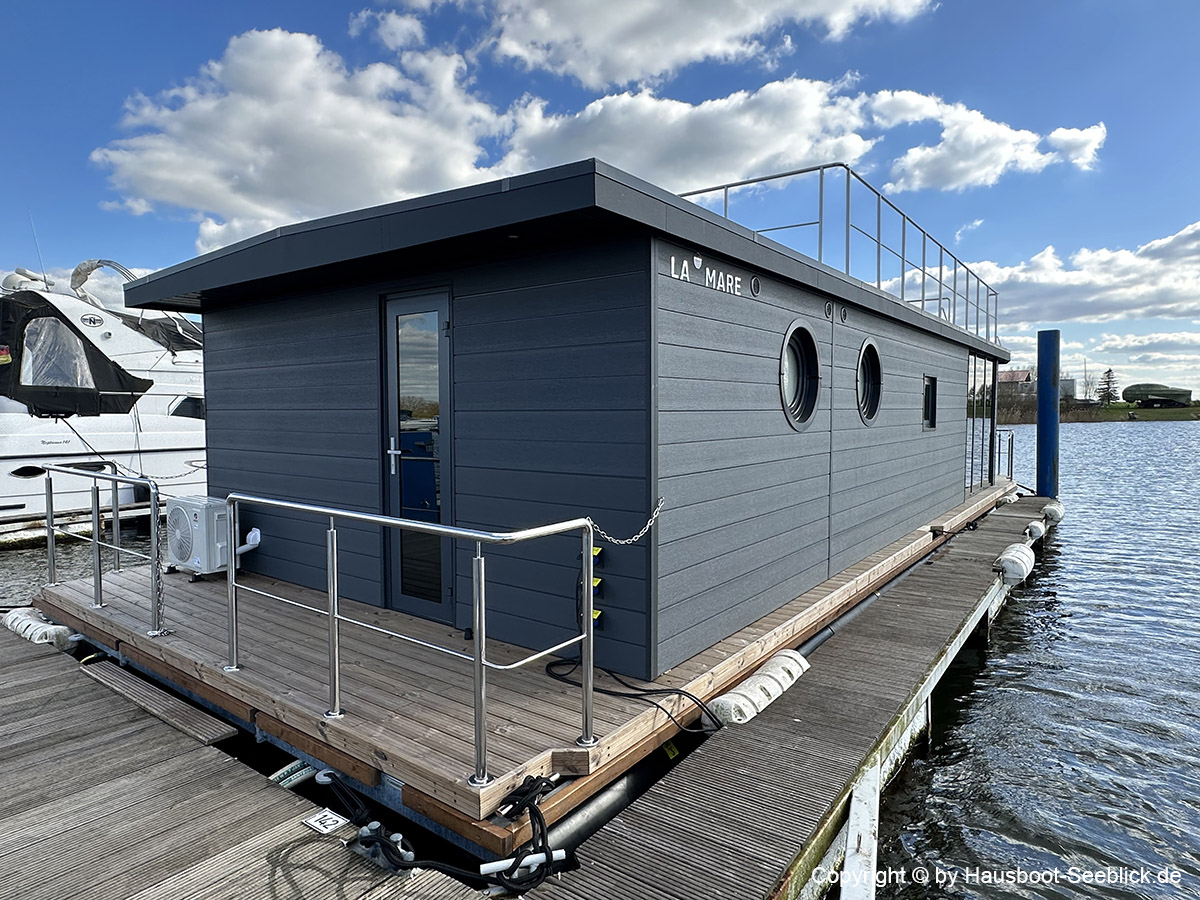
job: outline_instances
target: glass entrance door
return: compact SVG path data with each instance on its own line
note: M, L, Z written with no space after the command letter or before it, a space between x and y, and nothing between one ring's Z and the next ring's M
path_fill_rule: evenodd
M449 299L443 292L388 300L385 326L387 350L385 362L388 394L388 413L385 473L388 480L389 514L396 517L433 523L449 522L449 389L447 320ZM390 607L434 620L452 622L453 607L450 596L452 549L447 538L389 528Z

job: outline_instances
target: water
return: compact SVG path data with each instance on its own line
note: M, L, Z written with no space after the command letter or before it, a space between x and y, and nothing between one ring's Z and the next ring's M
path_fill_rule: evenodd
M1012 597L994 625L989 648L958 660L935 696L933 740L895 779L882 804L880 867L911 872L923 866L940 885L894 884L880 891L883 897L1200 897L1200 611L1200 422L1115 422L1062 426L1061 492L1068 516L1048 541L1038 571ZM1058 884L963 884L963 874L972 870L1029 875L1059 868ZM1035 435L1032 425L1016 427L1017 479L1032 485ZM1179 884L1129 883L1133 869L1178 871ZM1101 870L1110 884L1068 884L1071 866L1077 878Z
M33 598L47 581L46 551L42 541L35 548L0 550L0 606L14 605ZM56 572L59 582L91 576L93 563L91 542L61 535L56 541ZM149 555L149 538L136 533L133 525L122 525L122 549L130 549L145 555ZM132 567L146 564L142 558L122 555L122 565ZM112 569L112 551L102 549L102 562L105 572ZM105 540L111 543L111 537L106 530Z

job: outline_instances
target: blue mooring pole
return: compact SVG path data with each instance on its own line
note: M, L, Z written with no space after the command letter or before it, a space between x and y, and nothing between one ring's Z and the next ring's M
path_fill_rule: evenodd
M1057 499L1059 491L1059 478L1060 330L1045 330L1038 332L1037 421L1036 454L1037 492L1039 496Z

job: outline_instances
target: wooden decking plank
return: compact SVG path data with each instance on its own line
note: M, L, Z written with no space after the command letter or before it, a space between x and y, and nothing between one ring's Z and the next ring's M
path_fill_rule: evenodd
M221 720L209 715L198 708L170 694L114 664L104 661L82 667L85 674L120 694L148 712L203 744L208 745L233 737L238 733L238 729Z

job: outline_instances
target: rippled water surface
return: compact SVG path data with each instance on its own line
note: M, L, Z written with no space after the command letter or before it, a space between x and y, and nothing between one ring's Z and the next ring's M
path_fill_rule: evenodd
M1200 539L1200 422L1118 422L1062 426L1060 491L1068 516L1048 541L1035 575L1014 593L994 624L987 652L963 654L935 696L933 741L894 780L882 804L880 866L960 876L955 886L887 886L880 897L1200 897ZM1068 871L1178 870L1180 884L1130 884L1125 873L1125 884L962 884L963 873ZM1033 485L1035 431L1031 425L1017 427L1017 480Z

